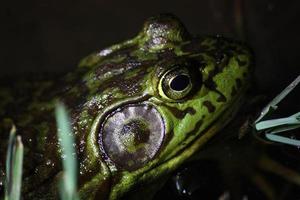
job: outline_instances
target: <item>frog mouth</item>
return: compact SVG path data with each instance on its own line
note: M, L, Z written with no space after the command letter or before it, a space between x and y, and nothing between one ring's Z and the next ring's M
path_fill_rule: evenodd
M123 102L108 109L103 113L96 120L91 136L97 140L93 140L94 152L96 156L98 155L102 157L106 163L111 164L117 167L128 171L132 171L142 167L148 162L154 158L159 151L163 143L165 136L165 122L162 116L154 104L148 101L151 96L145 96L145 97L129 101Z

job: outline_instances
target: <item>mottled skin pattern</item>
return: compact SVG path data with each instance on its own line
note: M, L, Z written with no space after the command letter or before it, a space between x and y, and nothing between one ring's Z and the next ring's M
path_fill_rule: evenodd
M135 38L113 46L91 55L81 61L77 70L55 81L40 81L23 84L13 87L0 89L0 131L1 155L5 155L7 138L11 124L15 124L25 146L23 189L23 199L50 199L57 198L57 182L61 176L61 163L56 134L56 128L53 110L57 100L63 101L67 106L72 118L72 125L76 138L76 144L79 166L79 192L81 199L107 198L114 199L123 197L135 188L152 183L164 177L175 169L188 158L229 121L241 103L243 95L248 86L251 70L251 55L248 49L242 44L220 37L194 37L189 34L179 20L171 15L160 15L146 21L143 29ZM163 141L154 156L136 166L130 158L123 160L125 167L115 164L103 146L103 137L100 130L106 117L126 105L147 105L156 109L163 120ZM189 92L178 98L172 98L173 93L166 95L163 80L167 71L184 69L189 75L191 79ZM4 156L1 156L0 169L0 176L4 177ZM134 124L136 129L143 125Z

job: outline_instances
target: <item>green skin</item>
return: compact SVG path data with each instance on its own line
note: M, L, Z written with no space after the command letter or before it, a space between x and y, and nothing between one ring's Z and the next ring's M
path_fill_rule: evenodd
M189 158L227 123L241 104L251 76L252 67L252 57L248 48L241 44L221 37L194 37L189 34L179 20L171 15L160 15L146 20L142 30L135 38L115 45L86 57L81 61L77 70L55 81L38 81L20 85L13 89L4 88L0 90L0 153L5 156L8 133L12 124L16 125L18 134L22 136L25 149L23 184L23 195L25 199L44 199L57 198L57 184L61 176L61 164L60 153L57 140L55 120L53 111L57 100L63 101L67 106L71 115L74 134L75 132L79 167L79 194L82 199L115 199L132 195L131 191L137 191L147 184L152 185L155 181L162 180ZM162 138L158 144L148 139L136 142L137 132L131 131L124 143L125 150L135 156L139 149L148 148L147 143L157 147L154 152L150 152L146 155L118 159L120 155L107 151L101 130L109 116L123 108L132 105L149 105L163 121ZM136 127L141 134L151 134L147 128L152 121L143 118L142 113L130 128ZM183 89L175 91L170 85L174 77L182 74L189 78L189 83ZM0 176L2 180L5 174L3 155L0 163ZM147 192L152 193L157 187L152 186Z

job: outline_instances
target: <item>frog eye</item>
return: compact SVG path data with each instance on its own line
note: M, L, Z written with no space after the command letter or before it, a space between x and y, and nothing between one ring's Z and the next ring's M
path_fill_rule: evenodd
M185 68L175 68L165 73L161 80L161 88L164 95L169 98L175 100L179 100L185 97L189 94L192 89L192 78L189 71Z

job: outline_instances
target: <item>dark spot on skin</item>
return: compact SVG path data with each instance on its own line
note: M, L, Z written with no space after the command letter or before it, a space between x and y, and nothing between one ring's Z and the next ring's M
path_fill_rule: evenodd
M243 61L238 58L240 57L236 57L236 61L237 61L240 67L242 67L246 65L248 63L245 61Z
M181 48L182 51L188 53L197 51L195 52L203 52L208 51L206 50L210 47L208 46L200 44L203 42L203 38L201 37L194 39L189 42L184 44Z
M204 117L203 115L202 119L197 122L195 127L193 131L198 131L203 123L203 119Z
M60 96L64 103L68 105L68 107L72 108L76 108L77 106L81 104L81 102L85 102L86 101L86 97L89 93L89 90L85 82L83 81L79 81L75 84L77 85L70 86L72 85L68 86L67 85L68 89L64 91L61 91ZM77 89L74 89L75 88Z
M209 77L204 83L205 86L211 90L216 90L217 86L215 82L213 81L212 77Z
M227 101L226 97L222 94L219 93L219 96L216 101L219 102L226 102Z
M158 59L165 60L171 59L177 56L174 51L166 49L166 50L158 54L157 55Z
M234 85L232 88L231 95L232 97L236 95L237 93L237 91Z
M191 115L193 115L197 112L192 108L189 107L185 109L184 112L186 112L190 114Z
M167 146L174 136L174 133L172 129L169 133L166 133L163 143L157 154L158 156L160 153L161 152L166 148L164 147L168 147Z
M216 89L217 87L216 83L213 81L212 77L210 78L204 82L204 85L211 90L219 94L219 96L217 100L217 102L226 102L227 100L225 96L218 90Z
M187 138L190 137L190 136L195 134L200 128L203 123L204 116L203 115L201 119L199 119L199 120L196 124L194 129L188 133L187 134ZM198 137L200 137L199 135Z
M112 182L110 178L109 179L105 179L100 186L97 187L98 189L95 195L95 199L109 199L109 196L111 188ZM115 178L117 176L116 174Z
M94 177L99 173L100 166L97 164L93 166L89 166L88 170L85 170L81 172L83 175L84 176L79 176L79 188L83 186L84 186L84 184L91 180ZM87 158L87 155L85 155L85 158ZM87 166L83 167L85 168ZM86 164L82 164L84 165Z
M116 51L114 51L107 56L107 58L112 59L114 59L114 57L120 57L124 56L129 59L131 59L132 58L131 53L140 47L137 46L139 45L133 44L135 45L127 46L126 46Z
M204 100L203 105L207 107L207 108L210 113L214 112L216 108L215 107L210 101L205 101Z
M222 52L217 52L215 56L216 62L215 60L216 64L218 71L217 71L218 73L222 72L223 69L227 66L228 66L229 60L228 56Z
M242 84L242 83L241 79L237 78L236 80L236 84L238 89L241 88Z
M101 93L103 91L108 88L119 88L124 95L125 93L128 97L133 96L140 92L141 92L142 87L141 86L144 82L143 83L143 79L148 72L147 71L148 67L152 67L153 65L153 60L152 62L148 61L149 62L141 62L138 67L143 67L143 70L141 70L135 69L137 70L135 75L134 76L129 78L122 73L114 76L110 79L103 81L98 89L97 88L97 93ZM131 68L131 70L136 70L133 68ZM129 70L124 71L128 73Z
M225 58L225 54L222 52L219 51L215 52L214 56L216 63L217 64L221 63L224 58Z
M179 119L183 119L185 116L185 115L189 113L190 115L194 115L196 113L195 109L194 109L191 107L189 107L183 110L178 109L175 107L168 106L166 105L162 105L165 107L177 118Z
M233 54L240 55L248 54L249 53L244 43L235 41L231 39L227 39L228 43L229 41L227 49L230 49L228 50L232 51Z
M139 67L143 64L145 64L133 59L125 58L127 59L119 63L113 62L103 64L98 66L95 70L96 78L99 79L106 73L108 72L112 72L112 70L115 70L114 74L117 75L116 70L121 70L126 71Z

